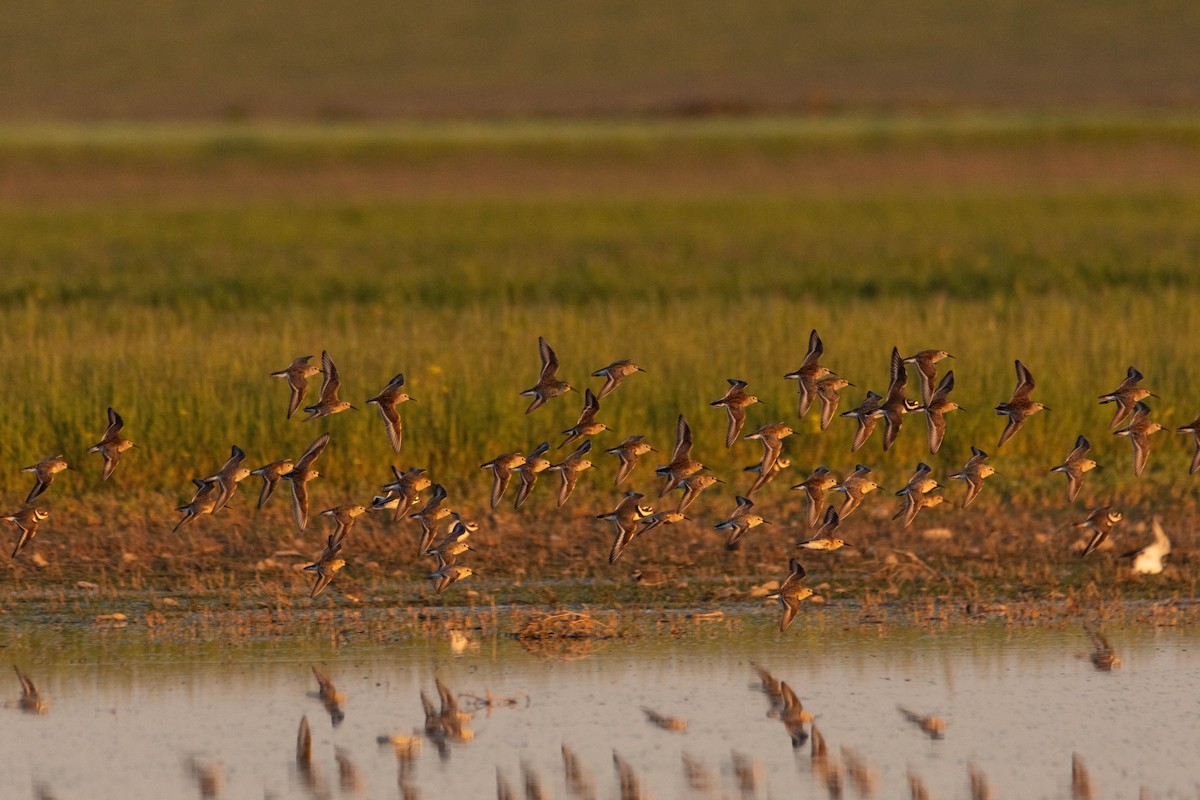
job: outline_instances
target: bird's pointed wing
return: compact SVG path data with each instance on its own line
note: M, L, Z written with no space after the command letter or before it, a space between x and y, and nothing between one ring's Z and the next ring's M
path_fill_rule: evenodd
M109 424L101 440L108 443L118 438L124 424L122 417L111 406L107 410L108 420Z
M1013 402L1024 401L1028 401L1031 394L1036 385L1033 376L1025 365L1017 359L1015 365L1017 383L1012 398Z
M895 441L897 437L903 421L902 415L899 411L893 410L889 410L884 412L885 427L883 439L883 450L887 451Z
M823 343L817 331L814 328L810 333L808 349L804 358L801 369L810 368L818 363L824 352Z
M683 414L680 414L677 420L676 442L672 458L673 462L690 459L693 442L691 430Z
M559 362L553 350L543 337L539 337L538 342L540 358L542 367L539 379L539 383L546 382L552 382L557 380L557 371L559 367Z
M823 389L820 383L816 389L822 405L820 420L820 426L821 430L826 430L834 417L840 401L840 396L837 391Z
M101 452L104 459L104 465L102 475L102 480L107 480L111 475L115 469L119 460L120 454L114 450L110 451L106 450Z
M514 503L514 508L518 510L528 497L537 481L537 474L531 469L521 469L521 485L516 496Z
M730 448L737 439L741 432L745 423L746 415L744 408L737 407L733 405L726 405L726 410L728 418L728 423L726 439L726 447Z
M858 425L852 445L851 452L855 452L863 446L873 432L877 423L877 418L873 417L858 418Z
M625 450L619 451L620 465L616 474L614 485L619 486L623 481L627 479L635 467L638 461L638 456Z
M1138 433L1134 433L1129 436L1133 448L1134 464L1134 470L1135 476L1140 476L1144 470L1147 463L1150 450L1150 444L1149 437L1143 434Z
M325 433L312 442L299 459L294 464L294 469L302 472L307 470L312 464L321 454L331 439L331 434Z
M308 388L308 380L302 373L288 373L288 383L290 391L290 396L287 417L290 419L302 404Z
M907 373L902 359L897 348L893 347L890 364L890 380L886 403L891 404L899 398L902 399L904 390L907 384Z
M578 480L578 472L572 469L564 468L560 470L561 481L557 499L557 504L560 508L565 503L574 489Z
M278 484L279 479L273 479L264 474L263 477L263 485L261 489L257 507L261 509L270 497Z
M401 449L403 432L402 420L395 405L381 402L377 404L378 409L385 426L386 434L394 452L399 453Z
M946 423L944 414L939 411L928 410L926 415L927 417L929 449L931 454L936 454L942 443L944 436Z
M594 423L596 414L598 413L600 408L598 398L588 387L585 391L585 400L583 408L578 419L577 426L589 425Z
M1023 425L1025 421L1024 417L1017 414L1009 413L1006 426L1000 437L997 447L1002 447Z
M511 478L511 473L509 470L499 466L494 466L492 470L493 474L493 479L490 500L491 508L496 508L503 496L507 488Z
M332 359L327 351L322 351L322 368L324 375L320 396L321 402L336 401L338 398L338 393L340 385L340 375Z
M965 508L978 496L981 491L983 483L982 479L975 475L964 475L963 479L966 485L966 490L961 507Z
M303 530L306 528L308 520L308 496L306 483L302 480L294 480L289 482L291 483L291 504L294 518L299 529Z

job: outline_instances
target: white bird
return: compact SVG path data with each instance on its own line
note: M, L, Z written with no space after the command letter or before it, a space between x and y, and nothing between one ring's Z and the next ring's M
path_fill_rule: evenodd
M1163 531L1159 521L1156 517L1151 524L1154 541L1142 548L1123 554L1122 558L1132 558L1132 571L1136 574L1160 574L1163 570L1163 558L1170 553L1171 547L1170 541Z

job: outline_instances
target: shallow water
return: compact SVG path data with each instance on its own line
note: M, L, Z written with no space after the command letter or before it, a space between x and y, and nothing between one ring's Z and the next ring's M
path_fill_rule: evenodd
M538 777L547 797L568 797L559 749L565 742L587 767L598 797L620 797L613 750L632 766L647 797L827 797L827 789L810 762L808 743L796 750L779 719L770 717L753 662L793 687L837 758L843 746L852 748L877 774L875 798L908 798L907 771L919 773L935 799L968 797L968 763L987 775L996 798L1070 798L1072 752L1085 762L1097 797L1136 797L1144 786L1154 798L1200 798L1200 632L1192 629L1114 628L1104 632L1123 663L1110 671L1097 670L1089 658L1094 644L1082 627L1016 628L983 625L932 632L904 628L793 630L782 636L763 618L679 638L651 636L598 644L588 656L533 654L509 639L481 641L457 657L446 640L402 646L265 646L233 649L155 645L52 648L22 641L0 652L34 681L49 709L43 716L15 708L22 689L15 672L0 673L0 768L4 797L33 796L37 784L61 798L199 797L202 793L186 762L211 765L221 774L221 797L399 797L401 780L422 797L495 797L497 769L523 797L522 764ZM479 710L467 725L474 739L448 743L445 760L427 739L412 763L404 766L378 736L423 730L422 690L437 703L436 676L469 705L467 694L517 697L517 706ZM344 720L337 727L316 696L313 665L328 673L344 697ZM309 785L295 766L296 729L303 715L312 727L315 778ZM897 704L946 719L946 739L933 741L897 711ZM690 790L680 763L684 752L706 765L714 782L711 794ZM758 789L740 791L732 764L735 751L757 762ZM686 733L664 731L646 721L642 706L688 721ZM335 748L354 766L360 788L352 790L340 780ZM861 796L847 780L844 797Z

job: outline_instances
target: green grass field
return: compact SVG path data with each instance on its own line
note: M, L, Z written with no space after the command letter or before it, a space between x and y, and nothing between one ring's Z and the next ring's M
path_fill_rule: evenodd
M506 141L527 160L585 161L595 171L631 158L628 134L594 132L574 157L577 131L523 135L502 126L463 144L450 131L441 145L448 172L493 158L513 189L472 197L346 199L326 188L242 200L234 187L200 199L188 195L186 173L245 174L268 182L279 158L320 173L339 170L339 151L370 164L369 135L305 139L320 157L269 134L223 156L214 137L149 137L177 142L167 158L182 188L179 196L28 204L12 198L3 209L0 341L12 390L0 426L1 487L13 494L27 481L12 469L62 449L77 460L102 431L105 406L117 405L141 445L119 474L126 489L184 493L191 475L215 468L235 441L262 462L301 450L320 429L334 432L329 484L363 496L392 460L373 410L306 425L283 419L287 389L265 375L298 355L330 350L342 370L346 396L360 404L400 370L419 401L404 408L409 433L399 463L429 466L450 488L482 496L487 484L477 465L499 452L530 447L570 426L581 402L571 395L526 418L518 392L537 378L536 336L547 336L576 387L600 382L585 375L616 358L632 357L651 371L606 401L601 417L615 430L597 445L637 431L667 450L676 413L686 413L697 432L699 454L721 474L758 459L756 443L721 447L722 413L706 404L722 395L725 377L745 378L764 401L751 409L749 426L793 416L793 385L780 379L801 360L809 328L823 332L829 365L861 387L847 391L848 409L869 389L885 390L888 350L944 347L957 355L959 413L935 462L949 472L975 443L991 451L1003 422L989 410L1012 389L1014 357L1032 367L1051 412L1036 419L997 459L1004 474L988 487L1000 496L1057 500L1061 487L1041 472L1062 459L1077 433L1088 433L1109 469L1094 482L1116 496L1138 499L1189 488L1185 438L1162 433L1147 476L1133 480L1126 443L1106 433L1107 410L1093 402L1136 363L1160 396L1155 410L1169 425L1188 423L1200 409L1188 369L1200 348L1193 309L1200 286L1200 193L1153 179L1127 190L1066 184L1047 190L966 173L931 189L857 183L851 192L807 187L803 156L841 146L903 161L913 150L902 125L868 146L863 128L807 136L723 130L703 187L659 185L653 193L585 188L565 197L521 188L521 163L471 143ZM913 417L894 452L848 454L852 422L840 419L822 436L808 418L787 446L801 469L869 462L896 484L923 454L924 420ZM84 182L141 152L137 136L92 136L80 151L78 134L29 150L15 134L0 155L13 165L53 170ZM1056 150L1089 152L1103 164L1160 143L1184 167L1196 159L1189 125L1143 126L1130 143L1092 122ZM670 159L663 138L696 159L713 132L702 122L689 140L687 125L643 133L638 159L651 174ZM723 189L720 170L774 152L796 183L761 195L737 181ZM385 151L372 157L386 170L421 174L434 138L429 132L411 144L376 133ZM995 152L996 124L935 148L966 155ZM68 475L54 490L69 495L112 489ZM1046 132L1032 124L1026 134L1036 155ZM1021 143L1007 142L1010 159L1022 158Z
M637 432L669 451L676 415L686 413L696 434L696 456L727 482L696 502L694 523L644 546L638 557L694 566L714 581L730 569L711 529L750 483L740 468L760 459L757 442L723 448L725 414L709 406L737 376L763 400L750 410L747 432L768 421L795 419L795 388L781 376L799 365L812 327L825 337L826 363L858 386L845 392L843 409L886 387L888 351L940 347L956 354L957 402L941 452L928 455L923 417L909 416L896 447L884 455L878 437L851 455L852 421L840 419L822 434L812 411L784 446L794 468L755 497L784 534L755 544L733 571L778 579L801 500L786 489L820 464L843 474L859 462L874 468L886 489L847 530L881 548L850 570L866 593L937 591L995 596L1034 587L1111 581L1112 564L1073 561L1055 527L1111 502L1135 524L1162 513L1175 537L1183 572L1161 591L1194 593L1195 570L1187 555L1196 505L1188 437L1158 433L1147 474L1134 478L1127 441L1108 434L1109 409L1095 402L1134 364L1146 374L1156 415L1171 431L1200 412L1190 367L1200 357L1200 192L1189 178L1200 164L1199 123L1189 118L1082 117L1051 120L983 115L974 117L673 123L658 125L533 123L319 129L311 127L9 128L0 135L0 352L8 389L0 422L0 498L15 511L33 480L18 469L59 451L81 470L59 475L43 500L55 513L36 546L51 557L49 579L103 575L130 589L193 570L194 592L237 592L246 571L279 549L307 554L326 533L323 519L295 535L283 498L256 515L252 480L228 513L169 536L193 477L215 472L236 442L256 465L299 453L323 430L334 435L313 488L313 510L369 499L394 465L427 467L465 514L483 520L495 574L565 579L606 577L607 527L589 517L613 506L616 458L599 453L565 510L552 508L556 476L546 474L525 511L487 514L488 474L478 466L501 452L529 449L572 425L583 399L573 393L526 417L519 392L537 379L537 336L551 341L572 384L599 387L587 374L620 357L647 368L603 403L597 449ZM267 373L327 348L343 373L343 397L360 405L401 370L416 401L405 406L405 449L394 457L372 408L310 423L285 420L287 389ZM991 453L998 472L973 508L936 511L914 527L948 526L959 536L951 547L918 544L885 520L916 461L927 460L942 478L961 467L974 443ZM403 531L374 518L357 529L350 591L387 592L396 575L420 576ZM1032 368L1047 406L1002 452L994 448L1004 422L990 410L1012 391L1016 357ZM121 411L138 448L126 454L112 482L99 482L100 458L83 454L102 434L108 404ZM1090 475L1078 503L1067 505L1063 476L1049 474L1083 432L1106 470ZM941 571L914 590L878 577L886 548L915 548ZM621 596L606 581L577 585L571 597L609 604ZM551 603L554 591L516 583L501 599ZM652 453L629 486L653 495ZM1016 560L1036 534L1050 562ZM291 591L273 583L255 590L274 603ZM18 586L37 581L21 562L12 563Z

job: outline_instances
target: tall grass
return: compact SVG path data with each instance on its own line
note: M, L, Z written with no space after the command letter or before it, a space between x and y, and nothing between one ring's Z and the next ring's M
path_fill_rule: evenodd
M746 379L763 402L751 408L748 426L795 418L794 385L781 377L800 363L811 327L823 333L827 364L859 387L845 390L844 411L870 390L886 390L888 351L940 347L954 353L958 403L940 454L925 451L923 416L909 416L896 448L882 455L878 437L856 455L848 451L854 425L841 418L822 434L811 412L784 446L795 462L794 483L819 464L844 472L860 461L877 469L888 488L898 488L919 459L931 462L942 477L962 465L973 443L992 453L998 471L981 503L1064 504L1063 479L1046 471L1064 458L1078 433L1089 435L1105 471L1089 476L1083 502L1194 504L1185 437L1158 433L1148 473L1133 478L1128 443L1107 433L1108 409L1096 403L1135 363L1147 376L1157 417L1174 427L1200 412L1193 365L1200 363L1200 193L1028 193L993 195L981 188L935 197L890 193L864 198L730 196L726 199L332 203L126 210L1 211L0 354L8 385L0 425L0 493L15 507L31 481L16 469L62 450L83 472L61 474L47 496L86 499L103 492L183 499L191 477L215 471L236 442L258 463L296 455L322 430L334 433L313 502L365 501L393 464L428 467L467 507L485 505L489 478L478 466L500 452L529 448L571 426L583 399L573 393L526 417L519 392L536 381L538 335L556 347L564 377L579 388L600 383L587 374L617 358L633 358L647 369L603 402L600 417L613 431L596 439L597 448L643 432L659 450L669 450L676 414L686 413L696 434L696 455L739 492L748 483L738 468L760 458L756 442L723 448L724 414L707 403L722 396L726 377ZM343 373L343 396L363 409L312 423L285 420L287 388L267 373L327 348ZM1000 453L993 447L1004 422L990 410L1013 389L1013 358L1021 358L1039 379L1036 396L1054 410L1038 416ZM392 455L377 415L362 403L401 370L416 401L401 408L407 429L403 453ZM99 459L82 452L103 433L106 405L118 407L138 448L126 454L111 486L98 483ZM608 505L616 458L593 451L598 469L584 476L575 504ZM649 492L652 466L641 466L632 485ZM784 498L786 477L764 495Z

